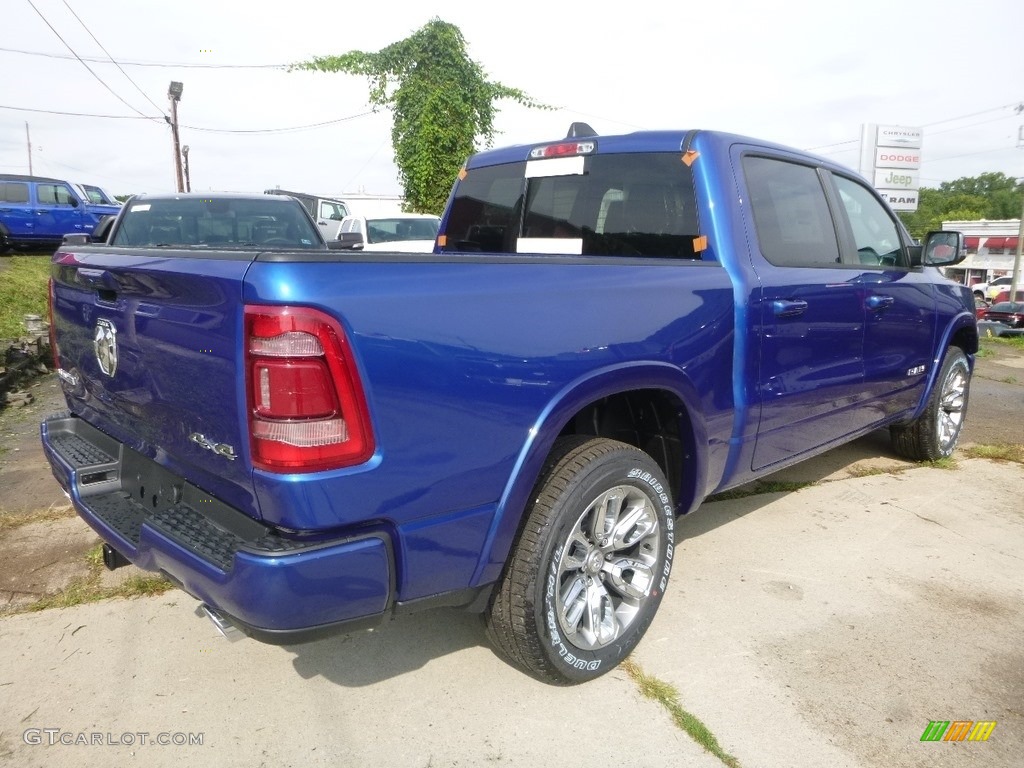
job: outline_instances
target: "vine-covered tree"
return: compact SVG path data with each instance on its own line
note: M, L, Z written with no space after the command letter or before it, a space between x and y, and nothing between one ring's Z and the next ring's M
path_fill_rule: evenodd
M912 235L920 239L929 231L942 229L942 221L987 219L992 220L1014 219L1020 217L1024 184L1000 172L987 172L975 177L963 177L950 182L942 182L938 188L921 188L918 210L913 212L901 212L900 215Z
M546 108L521 91L487 79L482 67L468 57L462 33L456 26L435 18L411 35L376 52L350 51L341 55L319 57L292 65L291 69L337 72L366 76L370 85L369 102L376 107L390 108L393 116L392 141L396 161L407 204L413 211L435 213L442 211L459 168L468 156L478 149L478 140L490 147L494 134L495 101L508 98L529 107Z

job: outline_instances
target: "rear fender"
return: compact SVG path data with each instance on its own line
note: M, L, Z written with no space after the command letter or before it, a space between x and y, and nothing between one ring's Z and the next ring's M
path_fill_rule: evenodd
M557 437L576 413L602 398L632 390L663 390L677 397L683 404L686 419L680 420L681 438L689 456L680 495L676 502L677 513L686 513L697 503L696 489L704 487L707 470L707 430L700 411L697 390L682 370L669 364L644 362L626 364L600 369L570 383L552 400L529 431L498 505L494 519L483 546L479 563L471 584L476 586L493 582L499 578L515 539L532 492Z

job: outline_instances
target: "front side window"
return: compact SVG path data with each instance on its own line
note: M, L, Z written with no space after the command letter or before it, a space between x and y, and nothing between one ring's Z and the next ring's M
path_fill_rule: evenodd
M446 226L444 252L477 251L500 253L536 253L669 258L700 260L698 217L691 172L678 153L628 153L580 157L579 172L561 173L550 159L469 169L457 186Z
M742 163L759 243L763 256L775 266L808 267L834 267L841 262L840 253L835 228L823 187L815 168L774 158L746 156Z
M902 245L895 222L875 196L863 185L846 177L834 175L835 184L852 231L858 262L865 266L906 266Z
M347 214L345 208L339 204L322 200L320 204L320 218L331 220L342 220Z
M37 187L38 200L40 204L47 205L52 205L71 206L74 198L69 188L63 185L57 184L45 184L41 183Z

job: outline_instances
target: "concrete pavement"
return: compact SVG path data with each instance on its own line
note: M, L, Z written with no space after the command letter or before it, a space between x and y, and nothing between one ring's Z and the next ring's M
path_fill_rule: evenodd
M1024 466L967 459L955 471L917 467L893 474L835 480L785 494L768 494L710 504L680 523L680 556L659 615L633 657L645 671L678 687L682 706L703 720L743 767L1018 766L1024 749L1024 502ZM286 648L221 640L208 622L193 616L194 599L176 591L158 598L109 602L0 619L0 760L16 765L381 766L721 766L674 726L662 707L642 697L621 670L574 689L547 687L508 667L487 646L476 618L449 610L404 617L369 632ZM984 743L921 743L928 720L996 720L996 728ZM202 745L141 745L141 731L150 743L161 734L202 734ZM61 729L67 741L100 738L104 744L48 745L44 729Z

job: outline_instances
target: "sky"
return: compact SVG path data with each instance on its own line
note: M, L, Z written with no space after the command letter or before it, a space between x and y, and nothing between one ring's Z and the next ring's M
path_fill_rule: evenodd
M563 136L571 122L582 119L604 135L651 129L712 129L747 135L809 150L856 169L862 124L923 127L922 186L993 171L1024 178L1024 59L1015 41L1024 25L1024 4L1017 0L861 0L857 3L726 0L710 3L631 2L611 4L535 2L501 3L388 0L372 3L299 3L223 0L0 0L0 154L0 173L28 173L27 121L33 173L103 186L115 194L172 191L175 183L167 90L172 79L184 85L178 111L182 145L188 145L193 190L258 191L273 187L342 197L346 193L401 195L390 139L391 113L369 107L367 80L353 75L286 71L287 64L350 50L376 51L411 34L435 16L460 28L472 57L491 78L558 108L547 112L499 101L494 146L546 141Z

